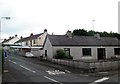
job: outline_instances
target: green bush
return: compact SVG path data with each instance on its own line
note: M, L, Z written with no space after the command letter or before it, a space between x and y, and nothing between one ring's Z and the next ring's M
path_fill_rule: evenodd
M65 50L59 49L56 51L56 56L55 54L54 58L59 59L73 59L73 58L70 54L70 56L66 53L63 51Z

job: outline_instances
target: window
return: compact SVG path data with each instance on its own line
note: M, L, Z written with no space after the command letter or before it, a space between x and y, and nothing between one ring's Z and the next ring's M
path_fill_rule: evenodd
M83 48L82 50L83 56L91 56L91 48Z
M114 54L116 55L120 55L120 48L114 48Z
M69 56L70 56L70 48L64 48L65 53Z
M32 46L32 40L30 40L30 46Z
M26 45L28 45L28 41L26 41Z

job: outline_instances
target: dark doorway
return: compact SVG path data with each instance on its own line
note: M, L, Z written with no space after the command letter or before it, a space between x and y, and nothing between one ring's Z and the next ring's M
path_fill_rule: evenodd
M106 59L105 54L105 48L98 48L97 50L98 60L101 60Z
M47 50L45 50L45 57L47 57Z

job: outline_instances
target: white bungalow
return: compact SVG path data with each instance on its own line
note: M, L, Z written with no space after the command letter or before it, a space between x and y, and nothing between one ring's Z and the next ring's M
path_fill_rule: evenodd
M120 57L120 40L116 39L118 38L108 37L100 37L99 33L94 36L72 36L71 32L69 30L66 35L48 35L44 44L43 50L45 55L48 59L53 57L56 53L57 48L58 49L62 49L67 53L72 56L73 56L73 60L82 60L80 59L84 60L86 59L93 60L102 60L114 57Z

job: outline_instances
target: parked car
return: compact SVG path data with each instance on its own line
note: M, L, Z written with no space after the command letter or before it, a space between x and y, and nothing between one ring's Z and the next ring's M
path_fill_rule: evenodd
M34 55L30 52L26 52L25 55L25 57L34 57Z

